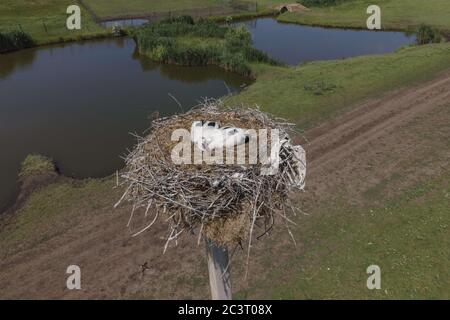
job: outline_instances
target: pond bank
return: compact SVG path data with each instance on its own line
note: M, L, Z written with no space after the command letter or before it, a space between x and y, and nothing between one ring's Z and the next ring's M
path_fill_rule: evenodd
M358 101L382 94L392 89L422 82L449 68L450 68L450 44L436 44L438 45L421 46L402 49L394 53L378 56L368 56L335 61L313 62L297 67L286 68L256 64L250 65L256 77L256 82L240 93L227 99L227 103L234 104L245 103L251 105L258 104L266 111L296 122L301 130L309 128L324 120L335 116L348 109ZM79 154L71 147L72 153L50 152L46 154L54 155L57 162L63 173L72 176L73 169L75 164L84 164L87 171L82 176L94 176L88 173L105 167L105 156L98 155L98 159L92 162L92 156L87 157L85 152L76 157L71 153ZM124 133L119 133L114 137L114 141L124 141L123 146L119 146L115 149L110 149L107 158L111 158L115 164L106 171L98 172L95 176L106 176L122 166L119 156L133 141L132 137ZM32 149L30 148L19 155L16 160L5 166L10 168L21 162ZM144 124L140 127L134 124L127 132L146 127L144 118ZM160 66L165 73L176 66ZM155 68L155 64L147 60L147 68ZM98 144L94 142L87 150L95 150ZM17 177L13 171L10 181L14 181ZM64 133L59 133L55 136L64 137ZM200 80L191 78L185 80L194 81ZM158 106L167 105L159 101ZM135 117L142 117L138 111ZM179 108L173 103L173 108ZM65 124L63 129L69 128Z

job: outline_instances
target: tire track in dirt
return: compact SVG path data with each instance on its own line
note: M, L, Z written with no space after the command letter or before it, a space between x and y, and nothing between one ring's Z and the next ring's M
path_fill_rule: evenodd
M306 134L310 141L305 147L309 161L308 165L309 173L314 172L320 168L334 161L338 161L351 153L356 149L390 132L396 128L410 121L420 114L426 112L450 102L450 74L448 72L438 78L422 85L390 93L380 99L372 100L334 120L310 130Z

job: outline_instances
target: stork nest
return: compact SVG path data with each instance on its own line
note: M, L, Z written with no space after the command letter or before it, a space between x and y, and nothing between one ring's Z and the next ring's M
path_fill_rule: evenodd
M129 225L139 209L147 219L147 225L134 234L135 236L149 229L161 215L169 223L169 233L164 251L172 240L176 240L184 231L198 232L199 238L206 236L217 244L224 246L248 240L248 247L250 251L253 232L259 227L260 236L267 233L274 224L276 215L282 217L290 234L289 227L290 220L288 214L295 214L295 210L289 201L288 195L293 190L303 190L304 174L300 176L294 168L298 163L293 147L290 143L288 132L293 131L294 125L277 118L272 118L258 109L241 106L235 108L225 107L220 100L206 100L186 113L157 119L152 121L150 134L145 137L138 137L138 143L125 159L127 168L121 173L121 183L127 187L116 207L123 201L130 201L133 205ZM176 129L190 130L192 122L200 120L220 122L221 127L225 125L248 129L279 129L280 140L287 142L281 145L279 156L280 160L278 172L273 175L261 175L261 164L252 165L202 164L174 164L171 158L173 147L179 142L171 140L172 132ZM192 151L196 147L192 143Z

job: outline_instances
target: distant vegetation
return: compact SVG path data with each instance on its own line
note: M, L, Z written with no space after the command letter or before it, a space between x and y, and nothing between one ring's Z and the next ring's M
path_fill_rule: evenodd
M310 7L331 6L336 5L341 3L351 1L349 0L298 0L297 2L305 6Z
M422 24L417 30L416 33L416 40L417 44L421 45L433 43L440 43L442 39L442 37L438 30L427 25Z
M299 13L293 12L287 12L278 17L279 21L283 22L304 24L308 25L347 28L360 28L367 29L366 21L369 16L366 12L369 5L377 4L382 10L382 29L389 30L401 30L406 31L411 28L418 28L422 23L438 29L441 33L450 35L450 0L375 0L299 0L299 2L308 7L313 7L313 9Z
M34 42L30 35L20 30L15 31L5 32L0 32L0 53L17 50L30 47L34 45Z
M264 53L252 47L250 33L246 28L240 27L220 26L213 21L201 19L196 23L191 16L185 16L163 20L158 23L148 24L135 32L134 37L137 43L140 53L146 55L156 61L166 63L171 63L189 66L196 66L217 65L225 69L247 76L251 74L249 63L254 62L267 63L273 65L280 64Z

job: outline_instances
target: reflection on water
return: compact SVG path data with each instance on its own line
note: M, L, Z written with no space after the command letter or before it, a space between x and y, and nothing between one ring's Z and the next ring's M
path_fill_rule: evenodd
M392 52L401 47L415 42L415 36L409 36L402 32L379 32L364 30L350 30L323 28L281 23L272 18L261 18L244 22L252 34L253 42L255 47L267 53L278 60L291 65L296 65L301 62L321 60L332 60L370 54L380 54Z
M31 65L35 58L35 50L23 50L17 52L13 54L6 54L0 55L0 79L6 78L10 75L17 70L23 70L27 67L31 66Z
M249 79L215 68L196 68L173 66L161 66L136 54L134 41L130 39L107 39L25 50L0 56L0 149L2 153L0 159L0 207L10 198L16 182L20 162L30 153L40 153L56 159L63 174L80 177L96 177L108 175L124 165L120 158L135 141L128 132L142 133L149 125L148 116L156 111L163 116L179 112L180 108L167 94L173 94L184 107L193 106L203 97L218 97L239 89Z
M138 60L141 66L143 71L157 71L169 79L182 81L188 83L192 83L201 82L214 79L223 81L224 85L229 83L237 85L235 73L225 72L220 68L215 66L203 67L189 67L187 68L170 64L161 64L149 59L143 59L141 55L136 50L132 57ZM248 85L251 80L243 78L238 79L243 82L239 85L244 86ZM180 70L186 69L190 72L180 72Z

